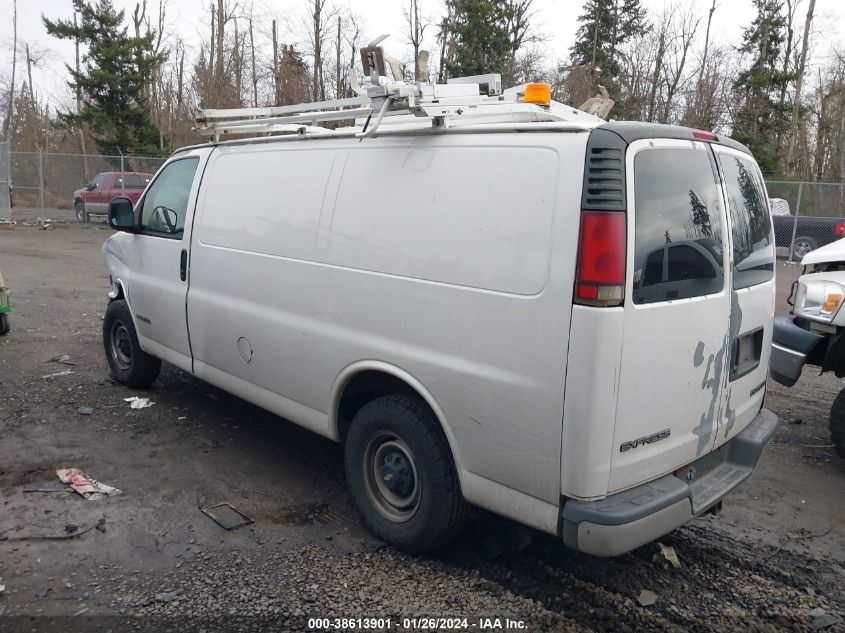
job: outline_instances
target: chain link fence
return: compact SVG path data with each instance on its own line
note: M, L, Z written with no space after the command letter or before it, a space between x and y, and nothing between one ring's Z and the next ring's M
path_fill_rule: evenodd
M39 148L34 151L7 151L7 157L4 163L2 145L0 143L0 187L10 199L4 200L0 190L0 219L8 206L44 209L72 209L79 199L95 199L116 191L118 196L124 182L123 178L109 178L97 176L111 172L154 174L166 159L162 157L153 157L122 155L90 155L47 152ZM11 192L7 182L3 187L4 165L8 168ZM90 189L92 183L97 185ZM98 204L104 202L97 199Z
M73 209L80 197L91 201L86 207L91 211L108 207L106 198L132 179L111 179L111 189L101 186L108 178L97 176L110 172L139 172L143 174L154 174L166 158L119 155L92 155L52 153L39 149L32 151L9 151L9 143L0 143L0 221L11 221L11 206L44 209ZM826 183L783 181L766 181L771 202L776 242L780 255L792 262L799 262L806 253L845 236L845 183ZM92 192L85 189L90 183L98 183Z
M10 145L8 141L0 142L0 222L11 223L11 205L10 194L11 162Z
M845 183L832 183L777 181L767 181L766 184L771 204L775 234L776 247L782 248L789 262L799 262L810 251L845 237Z

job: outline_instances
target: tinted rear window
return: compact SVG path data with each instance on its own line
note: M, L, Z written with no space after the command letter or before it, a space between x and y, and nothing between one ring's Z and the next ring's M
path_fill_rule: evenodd
M727 154L720 154L720 162L724 175L731 216L734 260L733 285L735 289L743 288L770 280L774 273L774 249L771 218L764 187L757 168L751 160Z
M723 253L723 209L713 163L708 150L672 149L645 149L636 155L634 163L635 179L635 245L633 302L643 304L694 297L719 292L724 286Z
M151 181L149 176L125 176L123 179L123 186L127 189L142 189L147 186L147 183Z

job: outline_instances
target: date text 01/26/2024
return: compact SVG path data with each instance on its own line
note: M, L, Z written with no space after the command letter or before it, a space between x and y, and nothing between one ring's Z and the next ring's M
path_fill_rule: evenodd
M480 617L476 618L448 617L406 617L400 618L380 617L362 618L309 618L307 624L307 631L384 631L389 630L428 631L468 630L482 632L508 630L527 630L527 623L523 620L504 617Z

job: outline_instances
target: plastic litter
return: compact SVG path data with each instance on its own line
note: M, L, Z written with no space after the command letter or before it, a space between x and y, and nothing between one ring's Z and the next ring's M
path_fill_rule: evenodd
M57 469L56 474L63 483L69 484L74 491L89 500L99 500L106 496L112 496L122 494L121 490L105 484L94 479L82 471L76 468Z
M66 370L42 376L42 379L49 379L61 376L65 376L70 374L73 373L71 369Z
M155 404L154 402L150 402L149 398L143 398L136 396L131 396L133 397L124 398L124 401L130 403L130 409L141 409L149 407Z

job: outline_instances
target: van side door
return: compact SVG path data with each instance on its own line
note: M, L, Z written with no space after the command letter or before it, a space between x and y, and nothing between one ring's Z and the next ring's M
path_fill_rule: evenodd
M143 350L191 372L191 354L187 328L186 299L188 284L187 271L192 220L199 183L198 175L206 155L192 153L178 156L164 165L147 188L135 209L138 226L131 247L130 277L125 289Z

